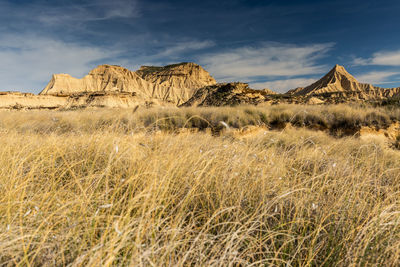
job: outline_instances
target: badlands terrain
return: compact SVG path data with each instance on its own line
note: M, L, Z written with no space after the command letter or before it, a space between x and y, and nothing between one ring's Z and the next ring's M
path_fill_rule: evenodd
M259 90L250 89L247 84L238 82L226 83L219 83L205 70L200 66L194 63L181 63L162 67L142 66L138 71L131 71L123 67L112 65L101 65L94 69L87 75L81 79L75 78L67 74L54 74L49 83L38 95L16 92L0 92L0 109L65 109L102 107L115 108L131 108L137 106L219 106L251 104L249 105L286 103L307 104L323 104L356 102L379 103L395 100L400 96L400 88L382 88L359 82L341 66L337 65L327 74L319 80L307 87L293 89L281 95L269 89Z
M110 65L100 65L80 80L65 74L54 74L49 83L39 95L10 92L0 93L0 266L7 266L310 266L398 266L400 262L400 130L399 88L384 89L359 82L338 64L326 75L311 85L280 94L268 89L256 90L241 82L219 83L202 67L193 63L181 63L163 67L145 66L136 71Z

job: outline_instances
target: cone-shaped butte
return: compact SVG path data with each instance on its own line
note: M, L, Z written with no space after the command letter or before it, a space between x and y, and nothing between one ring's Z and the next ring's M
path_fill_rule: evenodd
M400 94L400 88L393 88L389 89L377 87L370 84L362 83L358 82L343 66L337 65L329 71L324 77L312 84L303 88L297 88L288 92L290 94L298 96L311 96L309 95L326 97L332 95L347 97L353 97L359 99L378 99L395 96Z

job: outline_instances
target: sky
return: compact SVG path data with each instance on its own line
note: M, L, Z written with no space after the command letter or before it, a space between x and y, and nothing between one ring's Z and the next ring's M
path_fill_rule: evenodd
M201 65L220 82L240 81L249 83L255 89L269 88L279 92L311 84L325 74L336 64L342 65L360 81L384 87L400 87L400 1L396 0L328 0L210 0L96 0L0 0L0 91L17 91L38 93L46 86L53 73L67 73L80 79L99 64L113 64L136 70L142 65L164 65L181 62L194 62Z

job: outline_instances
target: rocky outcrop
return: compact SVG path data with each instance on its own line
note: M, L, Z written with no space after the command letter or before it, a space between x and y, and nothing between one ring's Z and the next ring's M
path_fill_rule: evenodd
M157 100L179 104L188 100L197 89L208 85L217 83L203 68L196 64L192 63L182 63L163 67L141 67L139 71L134 72L122 67L113 65L101 65L94 69L87 75L81 79L74 78L67 74L55 74L49 83L39 95L46 95L67 96L78 93L99 92L110 92L135 93L138 99L145 101L150 101Z
M224 83L208 86L200 89L185 103L181 106L230 106L235 105L246 104L250 104L254 105L272 100L271 96L272 94L267 91L263 90L255 90L249 88L248 84L244 83L237 82L235 83Z
M352 75L347 72L343 66L336 65L331 71L322 78L309 86L302 88L297 88L288 92L288 94L295 96L314 96L322 98L327 98L331 97L336 98L341 98L344 100L372 100L388 98L396 96L400 94L400 88L393 88L389 89L377 87L372 85L358 82Z
M198 89L207 86L216 84L216 80L205 70L200 66L194 63L181 63L165 66L166 67L142 66L136 73L142 78L151 83L160 85L169 89L168 94L173 102L180 104L189 100Z

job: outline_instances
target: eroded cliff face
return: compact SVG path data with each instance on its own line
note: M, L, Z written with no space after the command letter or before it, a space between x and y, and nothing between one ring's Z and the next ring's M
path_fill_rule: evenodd
M78 93L97 92L111 92L134 93L139 100L146 101L151 101L155 100L169 102L176 104L182 103L188 100L198 88L217 83L203 68L196 64L192 63L183 63L163 67L141 67L140 71L134 72L120 66L108 65L101 65L94 69L87 75L81 79L74 78L67 74L55 74L49 83L39 95L46 95L67 96Z
M159 85L150 83L144 80L135 73L123 67L111 65L101 65L94 69L87 75L81 79L74 78L67 74L55 74L47 86L39 95L53 95L66 96L74 94L90 92L123 92L130 93L135 92L138 97L146 98L148 99L153 98L166 99L166 89Z
M325 98L332 97L343 98L343 100L377 100L396 96L400 94L400 88L389 88L391 89L376 87L370 84L362 83L358 82L352 75L347 72L343 66L336 65L331 71L322 78L309 86L302 88L297 88L288 92L290 94L294 96L315 96Z
M154 105L171 106L175 106L185 102L200 88L217 83L215 79L199 65L192 63L182 63L161 67L141 67L139 71L135 72L119 66L111 65L101 65L94 69L87 75L81 79L75 78L67 74L56 74L52 76L51 80L42 92L38 95L25 93L7 92L0 93L0 108L12 108L37 109L44 108L48 109L82 107L133 107L137 105L148 106Z
M172 101L178 104L183 103L190 99L197 90L203 87L216 84L216 80L205 70L200 66L194 63L181 63L162 67L142 66L136 73L145 80L151 83L160 85L169 89L168 93Z

